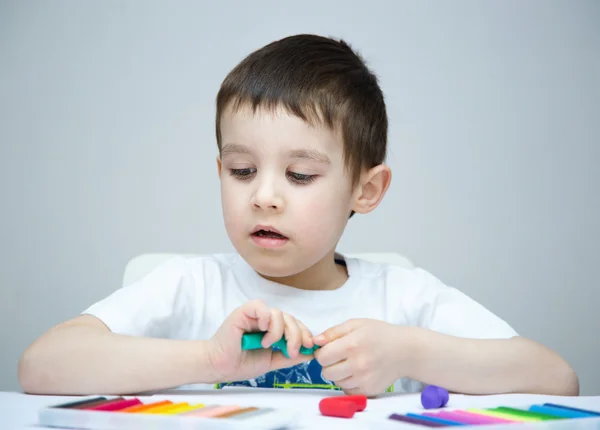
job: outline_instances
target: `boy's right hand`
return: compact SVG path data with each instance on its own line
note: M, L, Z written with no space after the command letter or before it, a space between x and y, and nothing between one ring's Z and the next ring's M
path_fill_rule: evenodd
M312 335L305 325L290 315L273 308L269 308L263 301L253 299L235 310L228 316L210 342L209 357L216 375L216 382L228 382L252 379L273 370L289 367L312 359L313 355L300 355L299 350L302 345L309 349L313 347ZM242 338L243 334L258 331L267 332L262 340L262 346L267 349L250 350L241 350ZM282 352L273 350L269 347L280 339L284 335L287 342L287 348L290 358L285 357Z

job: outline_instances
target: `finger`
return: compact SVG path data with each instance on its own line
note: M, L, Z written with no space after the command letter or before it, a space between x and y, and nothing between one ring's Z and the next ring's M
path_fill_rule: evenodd
M378 398L376 397L381 394L382 394L382 392L374 391L364 387L359 385L360 386L353 388L347 389L343 389L344 394L349 395L358 395L365 396L370 399Z
M330 328L313 339L316 345L323 346L331 342L344 336L354 330L359 324L359 320L348 320L348 321Z
M302 340L302 333L300 328L295 318L288 314L284 313L283 315L284 323L284 335L286 340L287 346L287 351L290 357L294 358L298 355Z
M240 328L245 332L258 329L265 332L268 328L271 316L271 312L266 303L261 300L253 300L244 304L238 309L242 316L240 323Z
M300 321L296 320L299 326L302 333L302 345L307 348L311 349L314 345L312 338L312 334L308 328Z
M327 367L323 367L322 372L322 376L326 379L330 381L341 381L346 379L352 376L352 370L347 360L342 361Z
M349 395L366 395L364 391L361 387L354 387L356 388L343 389L344 394Z
M345 360L348 356L348 352L351 348L353 340L347 337L344 337L336 340L315 351L314 356L322 367L328 367Z
M287 358L281 351L273 352L271 356L270 371L291 367L304 362L311 360L313 357L313 355L306 355L300 354L294 358Z
M262 345L265 349L269 347L274 343L278 341L283 337L284 329L284 324L283 313L278 309L273 309L273 307L270 311L271 315L268 329L266 334L262 340Z
M349 377L339 381L335 381L336 385L343 389L345 393L349 393L351 392L355 394L360 394L358 389L360 385L358 379L352 376Z

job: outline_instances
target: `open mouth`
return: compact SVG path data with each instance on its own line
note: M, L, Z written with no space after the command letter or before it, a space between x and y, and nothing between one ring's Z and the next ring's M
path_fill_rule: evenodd
M276 232L268 230L261 229L251 234L254 235L252 236L258 237L276 239L287 239L287 237L280 234Z

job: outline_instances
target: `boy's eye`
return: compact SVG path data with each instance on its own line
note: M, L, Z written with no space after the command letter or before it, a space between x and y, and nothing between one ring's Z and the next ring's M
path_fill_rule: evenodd
M287 176L294 182L300 184L307 184L315 180L316 175L308 175L299 173L291 172L287 172Z
M230 169L230 174L235 177L239 179L244 180L251 178L252 175L256 172L256 168L245 168L241 169Z

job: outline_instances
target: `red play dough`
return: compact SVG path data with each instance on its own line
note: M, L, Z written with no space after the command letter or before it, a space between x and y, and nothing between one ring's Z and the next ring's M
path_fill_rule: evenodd
M349 395L347 396L338 396L325 398L320 401L319 405L319 409L322 414L326 416L349 418L352 418L356 412L363 411L367 405L367 397L363 395Z
M319 403L319 409L322 415L333 417L352 418L357 410L357 407L355 403L351 401L341 401L335 398L324 398Z

